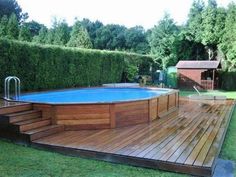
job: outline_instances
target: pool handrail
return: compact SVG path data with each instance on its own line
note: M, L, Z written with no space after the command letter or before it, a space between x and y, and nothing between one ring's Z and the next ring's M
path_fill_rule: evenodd
M195 87L197 86L193 86L193 87L198 94L201 95L201 94L197 88Z
M18 100L19 100L21 89L21 82L19 78L15 76L9 76L5 78L4 85L4 98L8 100L10 100L10 84L11 80L14 80L15 84L15 99Z

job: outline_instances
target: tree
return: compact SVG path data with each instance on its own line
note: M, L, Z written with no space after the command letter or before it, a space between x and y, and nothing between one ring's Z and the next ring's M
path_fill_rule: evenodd
M15 14L12 14L9 19L8 21L7 28L7 38L12 39L17 39L19 34L19 28L17 18Z
M184 30L186 30L186 34L185 35L187 40L197 42L201 42L202 36L201 38L202 25L201 27L202 21L202 13L204 9L205 6L203 1L201 0L194 0L192 6L188 15L187 26L186 24L187 28Z
M55 35L54 29L48 29L45 37L45 44L53 44L54 39Z
M119 50L124 50L126 49L126 45L125 36L126 27L120 25L108 24L110 25L103 26L97 30L96 37L94 44L95 48L100 49Z
M48 31L46 27L44 26L42 27L41 28L38 35L33 37L32 43L33 42L40 44L45 44L46 42L47 31Z
M20 27L19 35L18 39L21 41L26 41L30 42L32 40L32 36L29 28L25 24L21 24L23 25Z
M0 37L5 37L7 34L7 29L8 19L6 15L5 15L1 18L0 23Z
M185 60L205 60L207 56L206 55L205 51L205 47L201 42L197 42L192 40L189 40L186 28L188 27L184 26L182 27L180 27L180 32L178 36L178 40L176 40L175 47L174 47L176 51L175 52L177 56L178 59Z
M137 27L133 27L126 30L125 33L126 46L126 50L133 52L139 53L141 54L145 54L149 53L150 50L147 38L147 35L143 27L141 26L135 26Z
M30 31L31 35L34 36L38 35L41 28L46 26L44 26L44 25L37 22L33 20L29 22L25 22L24 25L27 26L27 27Z
M70 40L68 41L67 46L72 47L88 48L92 48L92 44L88 33L86 29L83 27L79 21L76 21L74 25L73 26L70 36Z
M97 36L97 31L104 25L99 21L92 22L88 19L84 18L81 22L81 25L86 28L86 29L89 34L91 41L93 45L94 47L95 45L95 40Z
M53 44L57 45L61 45L65 46L69 40L70 38L70 29L68 25L64 19L63 21L55 22L55 24L53 26L54 35Z
M225 27L223 31L224 31L221 41L221 42L219 45L220 50L221 50L224 55L223 59L223 63L225 67L225 71L226 70L230 71L235 70L236 66L236 4L234 3L230 3L228 7L227 14L225 21Z
M162 69L166 69L167 67L171 65L175 65L177 61L177 59L175 51L175 44L177 40L178 36L178 28L168 14L165 14L164 18L158 22L158 23L152 30L151 36L150 37L149 42L151 49L151 53L154 57L155 61L161 65Z
M217 9L217 4L215 0L208 0L208 5L204 10L202 14L202 30L201 32L202 42L206 47L207 45L208 54L208 58L209 60L213 59L214 55L214 50L216 50L216 46L219 39L218 40L218 36L215 32L216 21Z
M22 9L21 8L17 2L16 0L0 0L0 18L4 16L5 14L8 18L9 17L14 13L16 16L18 22L22 22L26 19L28 18L28 14L26 13L22 13Z
M214 30L215 36L217 36L217 44L221 43L222 37L224 33L225 23L227 13L225 8L221 7L219 8L217 8L216 20Z

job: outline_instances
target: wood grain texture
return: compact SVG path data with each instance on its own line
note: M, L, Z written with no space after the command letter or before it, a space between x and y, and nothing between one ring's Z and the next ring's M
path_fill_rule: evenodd
M115 128L116 126L115 113L115 104L110 104L109 109L110 107L110 113L109 111L110 117L110 128Z
M159 119L156 119L149 123L144 123L132 126L112 129L96 130L69 131L34 141L37 146L50 148L56 150L61 148L61 152L71 154L72 149L81 156L115 162L161 169L170 171L179 172L200 176L212 176L215 166L215 161L218 157L219 153L229 122L235 104L233 100L221 101L200 101L182 100L179 109ZM150 107L150 101L146 106L144 102L138 105L145 108ZM125 110L121 105L122 111L118 111L119 115ZM125 105L133 107L131 103ZM137 113L135 109L134 114ZM157 104L154 100L153 103Z
M158 106L158 115L162 114L168 111L168 96L161 96L159 97Z
M156 98L154 99L150 99L149 102L149 122L155 120L158 116L157 112L158 110L158 99Z
M50 119L54 118L53 116L54 110L53 112L53 107L52 105L44 104L33 104L33 108L34 110L38 110L42 111L42 118L46 119ZM55 123L55 119L53 122Z
M11 104L13 103L9 104L9 106L8 106L4 104L4 107L3 104L1 108L0 106L0 115L14 113L14 112L18 112L22 111L31 110L32 108L32 104L25 103Z
M41 110L43 114L43 118L47 119L51 119L53 125L65 125L66 129L70 130L82 129L86 129L86 127L89 129L107 128L111 128L122 127L151 122L159 117L162 117L169 114L173 111L172 108L177 108L176 101L177 103L176 91L174 91L166 95L151 99L145 100L125 102L121 102L102 104L66 104L55 105L45 104L34 104L33 106L35 110ZM72 125L71 129L68 127Z
M116 127L120 127L144 123L148 122L149 118L149 107L148 101L141 101L137 102L124 103L116 104L115 107L115 113Z
M170 109L176 107L176 94L170 94L168 98L169 99L168 104L168 109Z

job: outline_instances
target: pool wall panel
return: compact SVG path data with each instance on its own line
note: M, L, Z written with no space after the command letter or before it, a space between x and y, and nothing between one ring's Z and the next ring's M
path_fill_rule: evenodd
M160 117L168 111L168 95L164 95L166 96L161 96L157 99L159 99L158 104L158 116Z
M73 128L71 129L78 128L83 129L96 128L94 127L100 128L100 124L102 128L106 127L110 128L110 116L109 105L104 105L92 104L90 105L76 105L66 106L68 105L56 106L55 114L56 122L56 123L60 125L65 125L65 128L68 129ZM69 126L73 125L72 126L72 127Z
M149 114L148 101L140 101L136 102L124 103L119 103L115 104L115 119L116 127L121 127L138 124L148 122L149 116Z
M169 106L168 104L168 109L174 108L176 105L176 95L174 94L167 96L169 97L168 100L169 100L168 102Z
M179 101L178 91L174 91L174 92L154 98L146 100L133 101L127 102L106 103L82 104L38 104L34 103L34 109L42 110L44 118L51 118L53 124L65 125L65 130L71 130L94 129L103 129L121 127L150 122L156 119L167 115L178 107Z
M158 98L153 99L149 100L149 121L151 121L155 120L158 116Z
M52 119L54 117L53 114L54 114L53 109L53 105L47 104L33 104L33 109L36 110L41 110L42 112L42 118L46 119L50 119L51 117L52 121L55 125L56 121L55 123L55 119Z

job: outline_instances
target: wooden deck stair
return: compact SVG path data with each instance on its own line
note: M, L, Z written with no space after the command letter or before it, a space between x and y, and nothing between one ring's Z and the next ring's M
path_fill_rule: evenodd
M42 112L38 110L34 110L32 104L27 104L23 103L21 106L21 104L8 106L4 107L0 107L0 135L6 135L3 137L8 138L18 137L17 138L18 140L20 136L20 141L24 141L28 142L41 138L60 132L64 131L64 127L61 125L52 125L51 121L50 119L46 119L42 117Z

